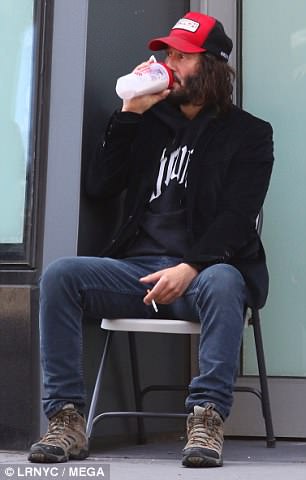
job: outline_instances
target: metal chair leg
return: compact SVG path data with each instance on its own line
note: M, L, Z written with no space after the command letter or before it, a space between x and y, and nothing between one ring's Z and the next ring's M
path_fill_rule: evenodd
M89 411L88 416L86 432L88 438L90 438L95 420L96 406L98 401L100 389L101 389L103 372L107 355L109 350L110 345L113 331L108 331L107 334L103 351L99 368L93 393Z
M252 326L253 324L255 342L257 357L260 384L261 388L261 395L262 411L265 423L267 443L267 447L275 447L275 438L273 428L272 418L268 385L266 369L264 353L262 336L260 324L260 319L258 310L254 309L252 312Z
M142 403L142 394L140 386L139 377L139 371L137 355L136 346L135 334L132 332L128 332L128 335L130 354L133 386L134 390L136 411L142 412L143 408ZM138 443L139 444L145 444L146 440L143 417L137 416Z

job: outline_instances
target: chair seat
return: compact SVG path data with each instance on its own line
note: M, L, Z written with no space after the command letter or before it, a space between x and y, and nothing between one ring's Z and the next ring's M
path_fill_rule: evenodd
M116 319L102 319L101 328L106 330L117 331L142 332L168 333L181 334L200 334L200 323L182 320L167 319L123 318L118 318Z

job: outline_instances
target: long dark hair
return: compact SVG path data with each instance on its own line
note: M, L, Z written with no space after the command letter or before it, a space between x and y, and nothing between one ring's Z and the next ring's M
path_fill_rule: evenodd
M208 53L203 53L200 57L199 75L192 79L192 84L194 81L198 94L194 104L216 107L219 113L225 113L230 108L232 104L233 82L235 78L235 72L232 67L225 62Z

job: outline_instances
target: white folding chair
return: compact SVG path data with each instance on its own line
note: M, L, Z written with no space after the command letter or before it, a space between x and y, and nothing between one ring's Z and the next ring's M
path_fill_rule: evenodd
M135 334L139 332L173 334L198 335L200 332L200 324L193 322L180 320L158 319L126 318L121 318L117 319L103 319L101 323L101 328L107 333L101 360L92 397L88 416L87 429L87 434L89 438L91 437L93 426L104 418L109 417L137 417L138 427L138 443L145 443L145 436L143 420L144 417L175 418L186 417L187 413L157 412L153 412L143 411L142 405L144 395L151 391L182 390L187 390L187 386L177 385L151 385L142 389L139 382L139 372L136 347ZM103 388L103 373L113 334L117 332L127 332L129 340L129 345L136 410L121 412L115 411L96 414L96 405ZM266 430L266 441L268 447L274 447L275 445L267 379L259 315L258 310L251 309L251 315L248 319L248 323L253 326L259 374L260 390L255 388L250 387L236 386L233 390L241 392L248 392L256 395L260 399Z
M138 417L138 443L144 443L145 437L143 421L143 417L165 417L172 418L187 417L186 413L156 412L144 412L142 406L143 398L149 391L187 390L187 386L177 385L151 385L142 389L139 382L138 365L136 348L135 333L139 332L194 335L200 333L200 323L180 320L129 318L121 318L117 319L102 319L101 328L107 332L106 338L90 406L87 425L87 436L91 437L93 426L103 418L113 416ZM135 398L136 411L124 412L106 412L96 415L96 407L99 395L102 389L103 372L107 355L109 351L112 334L117 331L128 333L133 382ZM234 391L252 393L258 397L261 402L262 412L264 418L266 433L266 442L268 447L274 447L275 445L267 377L259 311L255 309L248 308L246 314L246 322L253 327L259 376L260 390L252 387L235 386ZM261 234L263 219L263 211L261 210L256 220L256 228L259 235Z

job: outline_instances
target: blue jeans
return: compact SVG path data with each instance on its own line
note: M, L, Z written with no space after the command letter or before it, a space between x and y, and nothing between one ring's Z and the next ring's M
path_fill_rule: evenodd
M188 413L196 405L203 405L209 402L215 404L217 410L225 420L229 414L232 403L232 392L237 370L244 320L246 297L246 285L240 272L231 265L219 264L206 268L197 275L183 296L168 305L158 305L158 314L151 306L147 306L142 302L148 286L140 283L139 278L148 274L180 263L180 258L147 256L130 258L121 260L104 257L68 257L57 260L48 266L41 280L40 297L40 314L41 354L45 394L43 400L44 410L47 416L51 417L67 403L74 403L81 411L85 406L85 392L83 378L82 355L82 318L84 313L96 318L134 317L147 318L175 318L201 322L201 330L199 348L199 375L191 380L186 405Z

